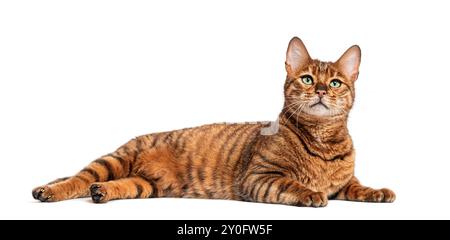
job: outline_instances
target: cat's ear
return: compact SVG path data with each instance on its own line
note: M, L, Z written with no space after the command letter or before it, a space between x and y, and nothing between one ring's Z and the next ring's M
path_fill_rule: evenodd
M361 50L359 46L355 45L351 47L340 57L340 58L336 63L340 70L348 79L352 81L356 81L358 77L361 58Z
M286 66L286 70L289 76L293 76L294 75L311 61L311 59L304 44L303 43L298 37L295 37L290 40L286 55L286 60L285 64Z

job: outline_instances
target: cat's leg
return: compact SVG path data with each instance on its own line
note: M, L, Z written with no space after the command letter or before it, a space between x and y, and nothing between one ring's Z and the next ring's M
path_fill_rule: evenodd
M336 200L360 201L361 202L383 202L390 203L394 202L396 197L395 193L391 190L384 188L379 190L368 187L361 185L356 177L353 177L350 181L344 188L340 190L336 196Z
M108 181L125 177L130 174L132 162L136 154L135 142L131 141L120 148L115 152L102 157L94 161L74 176L67 178L59 179L43 186L33 189L32 194L34 198L43 202L52 202L83 197L88 197L90 194L89 188L92 183Z
M154 197L182 197L184 192L183 187L185 185L178 169L180 162L176 161L171 148L165 145L161 145L157 148L151 148L140 151L139 155L137 156L133 166L133 170L128 177L112 181L91 184L90 193L92 198L95 203L104 203L110 200L119 199L145 198Z
M100 183L95 183L90 186L90 194L94 203L105 203L111 200L120 199L147 198L155 196L157 189L156 185L152 180L148 180L138 176L133 177L125 178L117 180Z
M289 205L311 207L325 207L328 203L328 199L325 193L313 191L305 187L299 182L290 178L277 175L276 173L271 173L267 174L251 174L246 177L244 182L241 187L242 194L246 200L257 202Z

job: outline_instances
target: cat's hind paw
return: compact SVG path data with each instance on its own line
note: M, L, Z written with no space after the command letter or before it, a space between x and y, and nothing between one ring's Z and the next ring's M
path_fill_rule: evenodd
M56 201L53 192L49 186L40 186L42 187L38 187L32 190L32 194L33 198L42 202L52 202Z
M94 203L105 203L108 201L107 196L107 191L105 187L101 184L95 183L90 186L90 194L92 199Z

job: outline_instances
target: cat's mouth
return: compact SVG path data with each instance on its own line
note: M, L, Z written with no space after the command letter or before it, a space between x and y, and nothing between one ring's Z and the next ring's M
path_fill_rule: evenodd
M313 108L317 106L321 106L327 109L328 109L330 108L326 105L320 100L318 102L311 105L310 108Z

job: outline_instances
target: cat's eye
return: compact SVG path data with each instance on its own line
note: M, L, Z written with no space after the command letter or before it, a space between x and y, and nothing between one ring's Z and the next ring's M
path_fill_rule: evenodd
M331 81L329 85L331 86L329 87L335 88L339 88L342 84L340 80L335 79Z
M301 79L304 84L308 85L312 85L313 83L313 78L311 76L307 75L303 76L302 75Z

